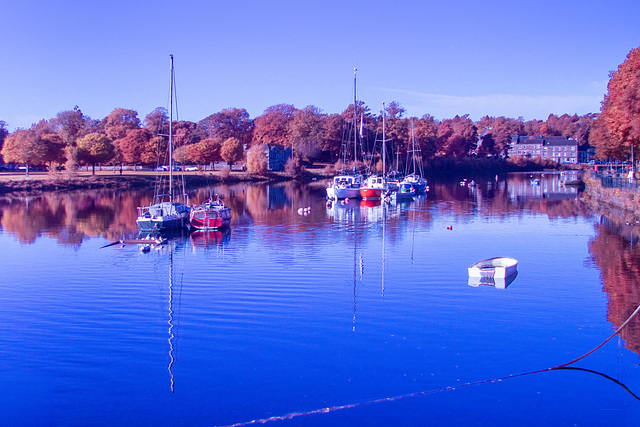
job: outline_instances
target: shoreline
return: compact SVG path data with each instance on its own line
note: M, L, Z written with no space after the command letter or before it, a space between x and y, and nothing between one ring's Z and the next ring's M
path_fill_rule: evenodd
M0 196L17 194L25 196L36 195L49 192L70 191L89 189L102 189L125 190L148 187L152 188L156 178L156 171L125 171L122 175L115 174L111 171L96 171L95 176L89 171L79 171L72 174L61 172L57 173L43 172L30 172L28 178L24 173L0 172ZM294 178L282 172L270 172L259 175L255 175L244 172L232 172L227 176L214 172L185 172L184 177L186 186L202 186L212 184L230 184L244 182L263 183L294 180ZM306 172L301 181L308 181L325 178L322 174ZM168 171L162 173L168 175Z

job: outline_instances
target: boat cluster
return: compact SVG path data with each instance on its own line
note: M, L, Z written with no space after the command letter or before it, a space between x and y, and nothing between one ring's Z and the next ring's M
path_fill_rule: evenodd
M171 200L168 195L158 195L150 206L138 207L138 217L136 221L139 229L144 232L158 232L176 230L187 228L199 230L214 230L229 226L231 218L231 210L217 195L213 195L202 203L197 205L188 205L188 196L186 195L182 198ZM180 199L186 201L187 203L181 202Z
M412 174L405 177L392 177L377 175L370 175L366 177L360 174L342 174L334 177L327 187L327 199L333 201L349 199L377 200L384 199L405 199L410 198L428 191L427 180L416 174Z

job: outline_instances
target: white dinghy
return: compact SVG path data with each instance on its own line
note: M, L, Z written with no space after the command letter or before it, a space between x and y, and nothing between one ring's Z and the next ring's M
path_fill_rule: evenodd
M517 272L517 266L518 262L516 259L508 257L496 257L477 262L470 266L468 270L469 277L494 278L504 279L512 275Z

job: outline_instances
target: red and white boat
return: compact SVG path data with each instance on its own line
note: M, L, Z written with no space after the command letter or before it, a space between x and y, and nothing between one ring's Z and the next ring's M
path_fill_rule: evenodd
M387 192L387 184L385 178L381 176L370 175L364 182L360 188L360 195L362 199L367 200L374 200L382 198L383 194Z
M208 199L200 205L192 206L190 213L190 226L199 230L213 230L229 226L231 218L231 212L229 207L216 195Z

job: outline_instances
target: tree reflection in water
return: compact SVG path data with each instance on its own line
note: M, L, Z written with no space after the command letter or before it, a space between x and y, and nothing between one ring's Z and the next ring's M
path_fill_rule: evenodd
M624 238L603 224L598 224L596 228L596 235L589 243L589 250L592 260L601 272L603 288L608 297L608 320L617 328L629 317L640 303L640 247L634 242ZM626 342L625 347L636 354L640 354L640 318L634 318L627 327L620 335Z

